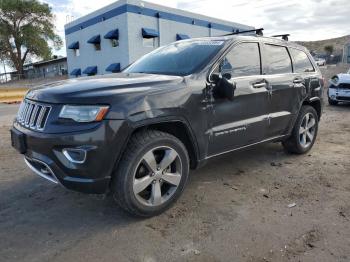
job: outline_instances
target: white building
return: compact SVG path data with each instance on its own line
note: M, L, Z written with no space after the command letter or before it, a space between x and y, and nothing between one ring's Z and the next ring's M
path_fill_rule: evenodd
M71 76L102 74L114 72L118 72L143 55L158 47L181 39L208 36L213 36L226 34L238 31L255 29L249 26L205 16L177 9L162 6L138 0L120 0L74 21L65 25L65 32L67 52L68 70Z

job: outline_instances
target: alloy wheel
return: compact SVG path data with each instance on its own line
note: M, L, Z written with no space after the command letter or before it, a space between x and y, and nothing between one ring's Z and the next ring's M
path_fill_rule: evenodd
M303 117L299 130L299 141L301 146L305 148L309 147L313 142L315 136L316 126L316 120L313 114L309 113L308 113Z
M134 174L133 187L133 191L138 201L143 204L149 206L158 206L169 200L175 193L181 181L182 169L182 164L179 155L176 150L170 147L162 146L164 147L157 147L150 150L145 154L143 156L141 160L138 164Z

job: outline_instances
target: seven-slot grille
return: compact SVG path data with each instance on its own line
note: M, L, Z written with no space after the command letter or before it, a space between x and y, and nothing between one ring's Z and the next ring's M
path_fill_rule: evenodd
M51 109L51 107L46 105L40 104L39 103L27 100L24 100L21 105L19 111L17 115L17 122L22 125L28 128L41 131L45 128L46 121L49 115L49 113Z

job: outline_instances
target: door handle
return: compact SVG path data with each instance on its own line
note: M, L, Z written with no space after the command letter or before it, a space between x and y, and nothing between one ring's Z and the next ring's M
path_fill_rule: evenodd
M293 83L296 84L300 84L304 82L305 81L301 78L297 78L293 80Z
M257 83L253 84L253 87L256 88L261 88L266 87L266 83L264 82L262 83Z

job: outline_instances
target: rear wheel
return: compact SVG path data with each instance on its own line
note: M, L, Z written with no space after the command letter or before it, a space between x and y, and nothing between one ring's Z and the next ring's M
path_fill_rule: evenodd
M312 147L315 141L317 135L318 127L318 117L317 113L313 107L306 105L301 108L300 112L294 127L291 136L287 140L282 143L285 149L289 152L298 154L302 154L308 152Z
M177 199L181 194L187 181L189 172L189 158L185 147L181 141L175 137L167 133L153 130L139 133L134 135L129 143L112 182L112 189L114 197L118 204L128 212L134 215L147 217L159 214L169 208Z

